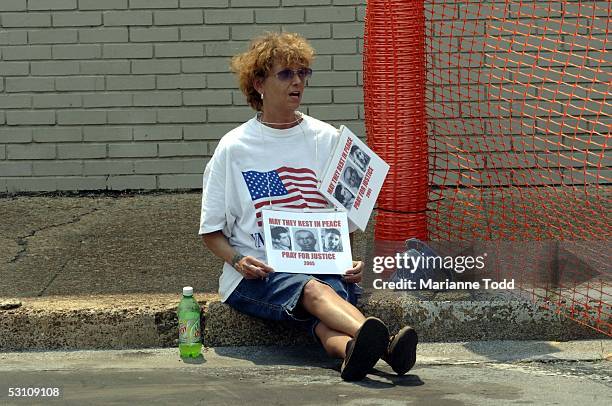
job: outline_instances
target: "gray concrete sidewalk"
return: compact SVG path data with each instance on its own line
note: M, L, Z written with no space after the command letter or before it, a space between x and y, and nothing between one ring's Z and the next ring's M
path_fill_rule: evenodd
M203 249L198 235L200 194L153 194L122 196L97 195L78 197L17 197L0 199L0 280L0 297L34 297L60 295L179 293L184 285L193 285L197 292L216 292L221 261Z
M91 195L79 196L25 196L0 198L0 350L63 348L131 348L174 345L176 326L175 308L183 285L194 286L197 297L205 307L207 345L224 345L291 344L297 342L309 342L302 332L283 325L277 326L240 315L219 302L216 293L222 262L203 248L197 235L200 205L200 193L171 194ZM603 337L598 333L515 297L481 298L459 292L440 294L429 300L416 300L413 296L391 292L364 295L361 306L365 313L382 317L394 331L404 324L414 324L424 341L443 341L501 339L562 339ZM372 226L368 232L356 234L354 254L364 260L372 238Z
M509 341L420 344L417 363L407 375L398 378L382 360L363 381L353 383L341 381L338 371L339 361L328 358L322 351L311 347L284 348L272 347L226 347L205 349L202 358L187 363L181 360L176 349L151 349L120 351L95 351L20 353L0 353L0 401L4 404L22 404L26 399L8 398L8 388L58 387L62 396L56 400L62 404L127 404L184 402L188 404L223 405L246 401L250 404L309 405L332 404L358 405L371 404L382 405L417 404L438 406L508 404L567 405L585 404L594 405L609 405L612 378L609 358L612 351L610 339L578 342ZM45 403L50 400L27 398L29 404Z

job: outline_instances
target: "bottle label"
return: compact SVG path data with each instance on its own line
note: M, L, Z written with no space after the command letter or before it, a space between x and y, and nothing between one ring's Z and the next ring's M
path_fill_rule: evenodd
M179 344L186 344L199 343L201 334L200 325L200 314L197 312L187 312L179 315Z

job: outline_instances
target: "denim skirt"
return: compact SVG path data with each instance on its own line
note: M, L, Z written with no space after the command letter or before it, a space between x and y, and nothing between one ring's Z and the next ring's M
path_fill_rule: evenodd
M344 282L341 275L314 275L276 272L272 272L264 279L243 279L231 294L225 302L238 311L256 317L269 320L297 322L300 326L311 331L314 336L314 329L320 320L298 307L299 302L304 286L313 279L328 285L343 299L355 305L363 290L357 284Z

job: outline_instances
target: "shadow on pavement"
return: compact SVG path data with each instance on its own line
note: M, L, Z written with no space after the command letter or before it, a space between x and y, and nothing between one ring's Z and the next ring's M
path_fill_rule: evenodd
M315 346L300 346L298 347L275 347L273 355L270 354L270 347L217 347L213 349L217 355L249 361L257 365L280 365L302 367L312 367L333 368L339 361L328 357L322 349Z

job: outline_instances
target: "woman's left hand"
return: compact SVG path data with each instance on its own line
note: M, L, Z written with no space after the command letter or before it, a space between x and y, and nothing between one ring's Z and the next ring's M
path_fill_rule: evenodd
M343 277L344 281L351 283L357 283L361 282L362 278L363 262L361 261L353 261L353 266L352 268L347 270L344 275Z

